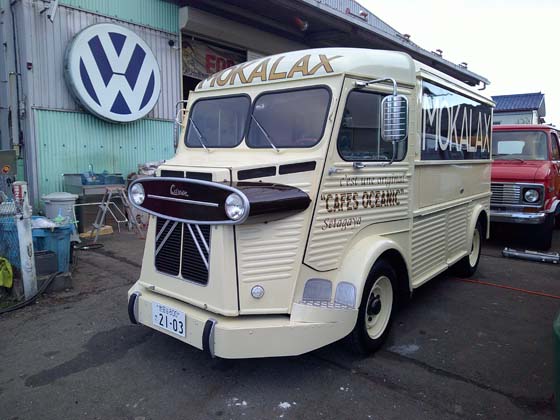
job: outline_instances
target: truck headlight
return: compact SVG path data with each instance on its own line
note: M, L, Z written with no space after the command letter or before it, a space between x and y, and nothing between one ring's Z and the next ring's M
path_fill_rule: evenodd
M226 198L225 205L225 210L227 215L231 220L236 221L243 219L245 215L247 210L244 202L242 198L237 193L232 193Z
M137 205L141 205L144 201L145 197L145 192L143 187L141 183L135 183L130 189L130 197L133 203Z
M539 197L539 193L538 190L534 189L526 189L524 192L524 200L530 203L534 203L538 201Z

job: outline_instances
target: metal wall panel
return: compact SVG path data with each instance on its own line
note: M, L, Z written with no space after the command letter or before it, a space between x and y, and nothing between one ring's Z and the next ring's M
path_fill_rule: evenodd
M62 173L81 173L88 170L88 165L92 165L95 172L106 170L110 172L120 172L125 176L132 172L136 172L138 163L171 158L174 154L173 143L173 122L145 119L127 124L116 125L102 121L89 114L76 112L66 112L43 110L33 110L39 166L39 190L41 195L56 191L64 191Z
M173 3L160 0L62 0L61 3L72 7L79 8L122 20L137 24L144 25L170 32L176 33L179 31L178 14L179 7Z
M175 115L175 105L180 99L181 94L180 81L180 52L178 35L168 33L120 21L81 10L60 6L53 24L40 12L39 3L33 3L31 12L24 23L24 27L29 29L28 34L31 38L30 61L33 69L28 70L31 107L75 111L80 110L78 103L73 99L65 82L63 67L65 51L68 44L74 36L84 28L96 23L112 22L126 27L136 32L150 47L155 55L160 67L162 80L162 88L160 98L148 118L172 120ZM169 40L176 42L174 47L169 46Z

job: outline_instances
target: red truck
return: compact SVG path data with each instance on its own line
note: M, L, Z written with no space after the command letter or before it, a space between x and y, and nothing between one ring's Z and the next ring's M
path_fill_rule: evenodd
M535 229L531 229L532 241L537 248L550 249L554 227L560 225L560 147L558 130L547 125L499 125L493 127L492 147L493 159L491 182L491 222L533 225Z

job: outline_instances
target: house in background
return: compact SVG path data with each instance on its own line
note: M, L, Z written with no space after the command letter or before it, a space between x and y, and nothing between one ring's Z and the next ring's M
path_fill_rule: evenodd
M496 107L494 111L493 125L516 124L540 124L545 122L544 119L546 113L544 93L536 92L538 93L532 93L505 95L493 96L492 99L496 102Z

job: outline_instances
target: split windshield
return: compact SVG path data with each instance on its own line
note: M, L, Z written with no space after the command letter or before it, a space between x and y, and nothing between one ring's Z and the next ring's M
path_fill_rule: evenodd
M547 160L547 136L545 132L541 131L495 131L492 136L492 142L493 158L497 160Z
M249 113L250 105L250 98L247 96L232 96L216 98L201 99L196 102L189 113L188 131L186 137L186 143L188 147L229 148L239 145L243 138Z
M194 148L232 148L238 146L246 135L246 146L253 148L304 148L314 146L321 140L326 123L330 99L330 91L323 87L284 91L268 92L260 95L254 100L252 108L249 96L237 96L206 98L196 101L190 110L186 140L186 146Z

